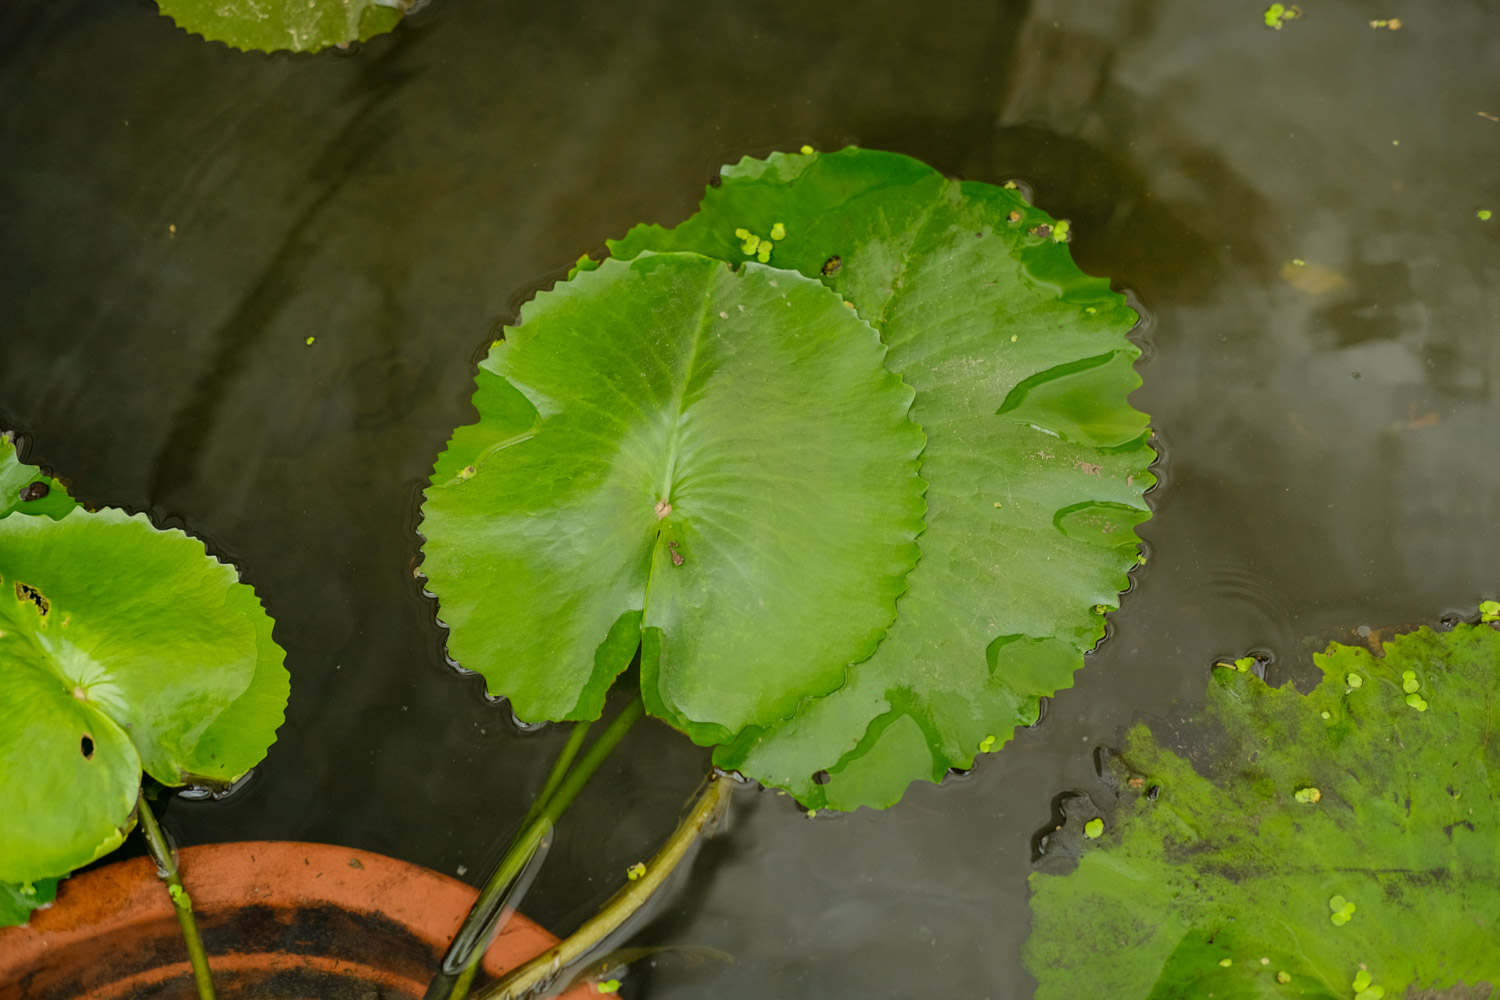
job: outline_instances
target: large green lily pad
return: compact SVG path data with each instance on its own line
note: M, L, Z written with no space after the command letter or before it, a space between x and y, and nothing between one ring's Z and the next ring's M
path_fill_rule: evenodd
M1039 981L1038 1000L1094 996L1125 1000L1213 996L1225 999L1481 996L1455 987L1500 982L1500 782L1500 698L1500 631L1483 623L1440 632L1425 628L1384 643L1381 654L1335 643L1315 659L1323 678L1311 693L1269 687L1252 673L1216 668L1200 730L1213 749L1199 769L1163 746L1145 725L1136 725L1105 773L1120 797L1068 811L1069 823L1053 837L1082 855L1072 873L1032 875L1034 923L1025 962ZM1094 838L1075 828L1092 821Z
M76 507L60 518L23 516L25 509L0 518L0 882L25 883L65 874L118 846L133 820L142 770L166 785L232 783L263 757L282 720L289 685L281 651L271 639L271 623L250 587L239 583L234 569L207 556L202 543L178 531L160 531L141 515ZM14 451L0 454L0 472L14 477Z
M870 659L851 668L847 685L827 697L805 699L795 717L747 730L715 753L716 763L789 790L807 806L846 809L894 804L914 779L940 780L950 768L968 768L980 750L996 749L1039 714L1039 699L1065 687L1104 631L1104 611L1115 606L1138 556L1134 527L1149 516L1142 494L1152 483L1148 419L1125 399L1140 383L1132 365L1139 352L1126 336L1138 317L1104 280L1083 275L1065 246L1068 229L1005 187L949 180L923 164L896 154L848 149L832 154L776 155L727 167L694 216L673 230L640 226L609 248L625 259L644 251L690 250L734 261L762 260L824 282L878 329L889 350L885 363L917 391L911 414L929 436L920 471L929 486L921 556L888 636Z
M392 30L411 6L410 0L158 0L159 9L180 27L211 41L221 41L236 49L271 52L281 50L314 52L332 46L365 40Z
M607 689L644 643L641 683L648 710L708 745L792 714L799 700L839 688L850 663L869 656L889 626L916 552L924 501L916 467L924 436L908 418L912 391L881 365L886 351L874 330L817 281L755 264L733 271L717 260L675 252L607 263L536 297L481 365L474 399L481 420L458 430L438 461L423 509L424 564L450 632L449 650L464 667L481 672L524 720L597 718Z

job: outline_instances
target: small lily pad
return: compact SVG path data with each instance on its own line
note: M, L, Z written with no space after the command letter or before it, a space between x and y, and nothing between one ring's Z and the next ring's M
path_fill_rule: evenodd
M184 30L241 50L314 52L333 46L343 46L391 31L411 6L411 0L158 0L160 10Z
M0 882L0 928L26 924L32 912L47 907L54 901L60 879L50 878L19 884Z
M0 881L22 884L65 874L117 847L132 824L142 771L166 785L232 783L263 757L282 720L288 685L282 652L271 639L271 623L251 589L238 581L236 570L206 555L203 544L179 531L156 529L146 517L109 509L91 512L75 506L60 518L27 516L24 507L0 517Z

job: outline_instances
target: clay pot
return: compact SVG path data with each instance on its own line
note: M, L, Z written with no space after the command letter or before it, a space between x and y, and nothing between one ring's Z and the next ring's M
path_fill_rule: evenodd
M180 854L181 875L192 900L220 1000L239 998L385 1000L420 998L448 943L478 892L446 875L390 858L348 848L291 842L246 842L185 848ZM180 1000L196 1000L186 951L170 900L149 859L137 858L92 870L62 882L55 905L32 915L29 926L0 930L0 1000ZM490 947L475 987L549 948L557 938L518 913ZM579 987L569 997L591 995Z

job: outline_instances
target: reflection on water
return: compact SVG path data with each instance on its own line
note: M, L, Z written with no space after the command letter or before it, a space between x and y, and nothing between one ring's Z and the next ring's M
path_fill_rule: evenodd
M1088 783L1091 750L1140 713L1170 718L1174 701L1200 699L1210 663L1256 650L1293 673L1306 634L1435 618L1500 593L1500 465L1492 460L1500 359L1500 221L1479 222L1475 210L1499 207L1500 123L1500 14L1493 7L1390 0L1403 30L1371 31L1363 5L1333 0L1273 33L1255 9L1182 0L1022 0L932 8L884 0L858 5L633 2L563 7L441 0L352 58L238 55L181 34L147 5L26 0L0 10L0 188L6 231L0 249L0 423L26 432L33 458L66 474L81 497L169 516L239 563L271 609L295 679L288 723L254 782L225 802L178 803L168 817L185 843L263 836L344 842L478 878L521 816L565 733L523 733L444 662L440 632L412 576L416 493L451 427L468 420L473 359L527 296L637 221L683 219L720 163L802 143L892 148L977 180L1023 179L1042 208L1073 221L1075 257L1137 298L1150 322L1134 405L1151 414L1166 453L1144 569L1075 687L1053 698L1045 722L945 787L919 786L893 811L806 819L775 793L740 790L732 832L705 846L691 878L639 943L717 948L736 962L636 968L626 986L650 997L1028 996L1019 961L1032 837L1058 795ZM564 930L670 831L707 762L679 736L642 725L563 829L526 903L533 916Z

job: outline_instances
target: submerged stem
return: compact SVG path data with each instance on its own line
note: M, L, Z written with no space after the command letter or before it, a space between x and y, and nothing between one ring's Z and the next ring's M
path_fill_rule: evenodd
M674 833L645 867L644 874L622 887L596 914L565 940L510 972L497 982L475 994L474 1000L516 1000L549 983L565 966L575 963L599 946L602 941L617 930L657 892L705 830L719 819L727 808L734 781L710 775L708 785Z
M159 876L165 882L182 931L200 1000L215 1000L215 993L206 956L193 914L191 899L183 885L175 856L143 794L138 798L137 809L150 857L156 864Z
M507 915L506 901L513 886L553 826L626 733L645 711L639 694L611 722L570 772L567 768L581 748L589 723L576 724L537 800L533 803L521 830L486 883L469 912L445 955L442 966L427 991L425 1000L463 1000L489 946Z
M541 813L561 784L578 753L592 725L592 721L581 721L574 724L567 741L557 758L542 789L533 802L521 825L523 829L530 825Z

